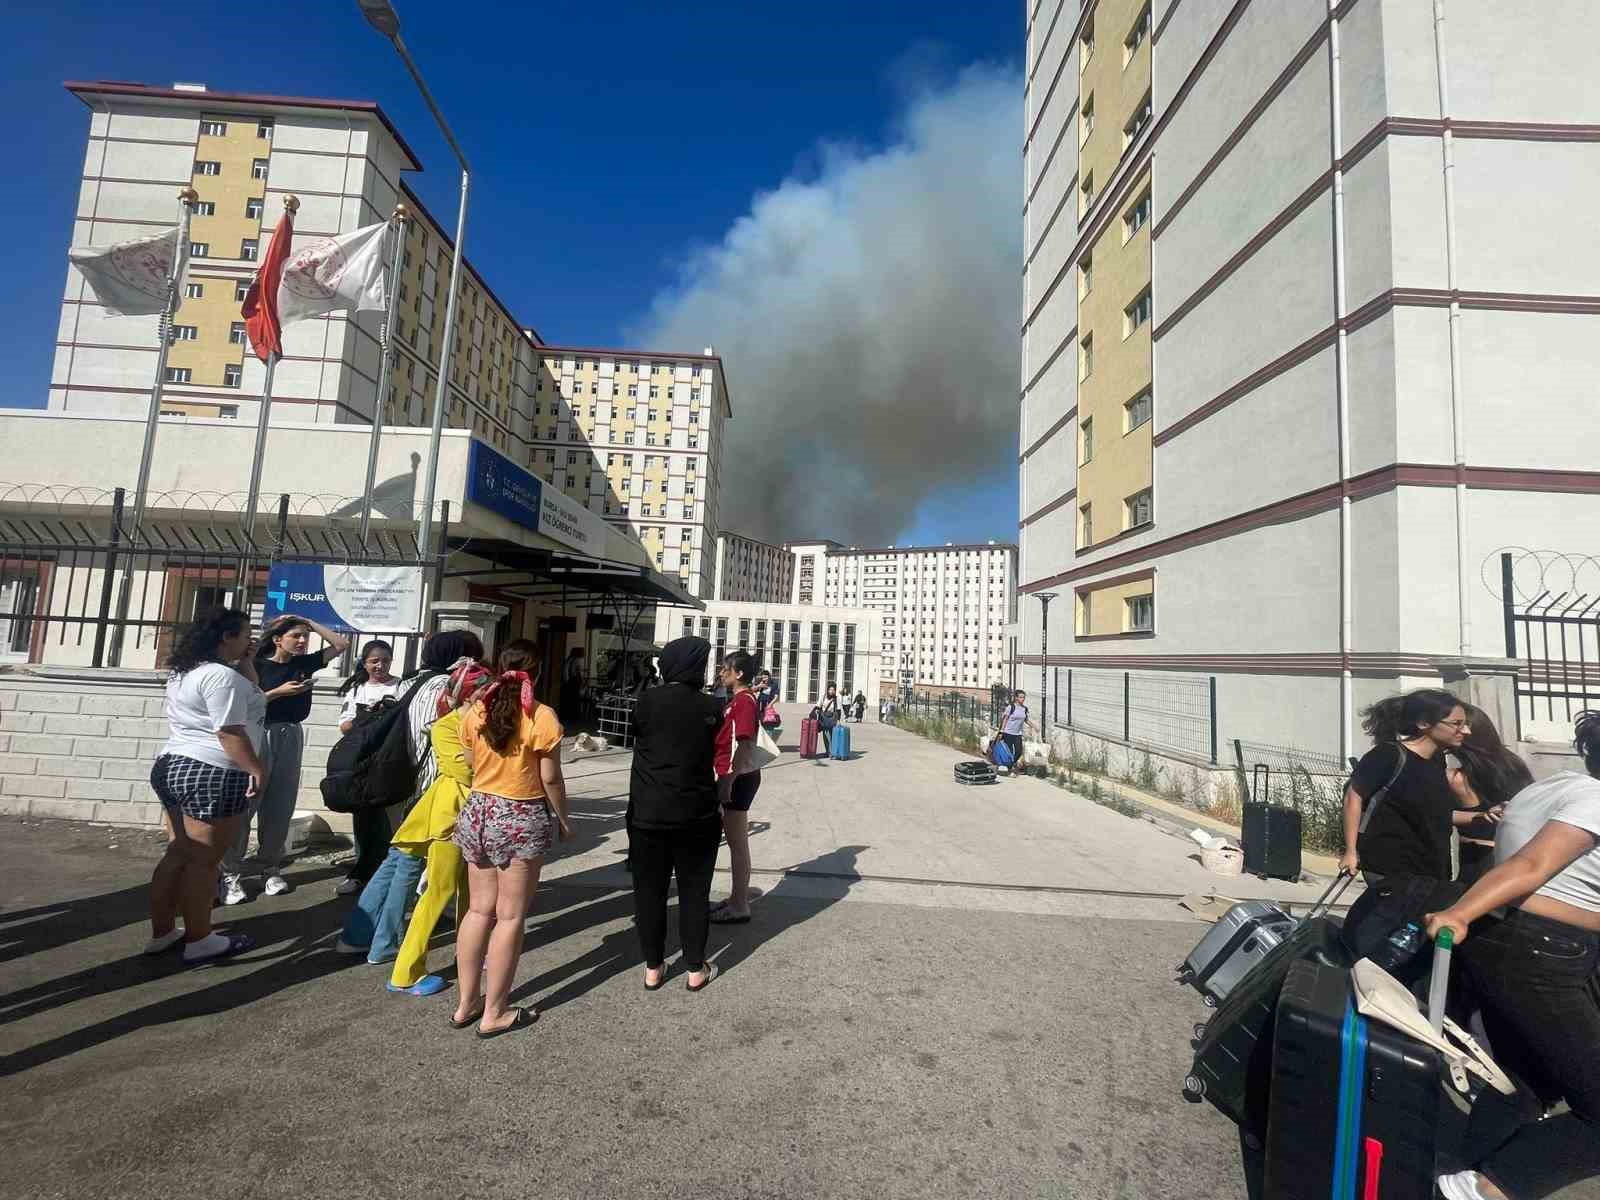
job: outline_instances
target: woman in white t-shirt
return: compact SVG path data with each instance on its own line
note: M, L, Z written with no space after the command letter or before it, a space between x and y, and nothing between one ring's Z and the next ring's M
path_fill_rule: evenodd
M184 961L193 962L234 955L255 945L248 935L226 936L211 930L211 914L220 863L262 786L266 770L261 757L267 703L254 677L248 616L243 612L217 607L206 612L179 634L169 658L165 708L171 734L151 771L150 781L168 816L173 836L152 877L151 915L152 936L145 953L160 953L182 942ZM175 922L181 911L183 928Z
M1426 917L1430 939L1447 927L1460 945L1463 972L1481 1006L1488 1039L1503 1067L1526 1082L1546 1108L1564 1099L1569 1111L1526 1126L1473 1170L1440 1177L1439 1189L1448 1200L1502 1200L1507 1197L1543 1197L1600 1174L1600 898L1600 712L1584 712L1577 721L1574 741L1588 774L1568 770L1524 787L1509 801L1495 835L1495 864L1452 908Z

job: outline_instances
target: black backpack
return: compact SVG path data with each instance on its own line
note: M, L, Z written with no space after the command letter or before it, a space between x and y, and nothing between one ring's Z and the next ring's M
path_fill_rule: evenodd
M391 806L408 800L415 789L419 762L413 760L411 731L407 714L412 700L423 685L434 677L431 673L418 680L400 699L385 698L357 717L350 731L342 736L329 753L325 775L320 784L324 804L331 812L344 813Z

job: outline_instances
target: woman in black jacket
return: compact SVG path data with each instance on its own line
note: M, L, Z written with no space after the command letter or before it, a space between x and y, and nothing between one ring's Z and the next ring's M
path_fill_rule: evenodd
M723 716L723 704L702 691L711 644L699 637L684 637L667 644L658 660L664 685L644 691L636 704L628 829L637 927L645 963L644 986L653 992L664 984L666 976L665 947L668 890L675 871L678 883L680 940L689 991L700 991L714 975L714 968L705 961L711 884L722 831L714 766L715 741Z

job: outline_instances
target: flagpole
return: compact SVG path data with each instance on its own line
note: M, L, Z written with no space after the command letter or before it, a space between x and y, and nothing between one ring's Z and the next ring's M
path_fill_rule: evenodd
M269 353L266 363L266 372L259 406L257 427L245 511L245 534L248 550L254 551L254 534L270 414L275 366L281 355ZM241 572L240 587L241 601L238 607L247 607L253 579L247 565ZM285 195L283 202L284 207L291 216L301 207L298 198L293 195Z
M158 351L134 496L134 510L127 541L134 550L142 529L169 354L172 323L178 305L182 268L186 259L193 207L199 201L199 193L192 187L185 187L178 192L180 208L177 239L167 282L166 302L158 323ZM128 612L133 565L131 554L123 569L117 604L116 619L110 650L110 666L120 666L124 623Z
M359 538L364 553L367 547L376 476L378 452L387 404L392 391L392 370L395 358L395 325L406 225L409 215L405 204L396 205L391 220L391 229L394 243L388 282L388 305L380 342L380 372L372 417Z

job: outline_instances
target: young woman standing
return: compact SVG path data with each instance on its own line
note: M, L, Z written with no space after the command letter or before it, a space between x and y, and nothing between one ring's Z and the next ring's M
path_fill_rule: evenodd
M752 865L749 843L748 814L761 784L761 770L748 770L748 761L757 737L758 719L753 684L756 662L750 653L739 651L728 655L719 666L719 676L729 696L716 742L715 767L724 834L729 845L732 880L732 895L713 910L709 919L715 924L746 924L751 920L750 882ZM832 686L828 692L838 710Z
M497 677L461 720L461 743L473 776L472 789L456 823L454 839L467 865L470 909L457 928L457 957L460 1000L450 1023L460 1029L477 1022L479 1038L489 1038L531 1025L538 1017L535 1008L508 1009L508 999L523 941L524 928L545 856L557 837L571 838L560 758L561 726L553 710L533 698L542 659L537 645L518 638L499 651Z
M307 618L287 614L268 628L256 652L255 667L266 702L266 741L263 753L268 772L266 782L251 807L257 824L257 861L265 875L264 894L274 896L289 892L290 886L280 873L289 826L296 805L304 747L303 724L312 708L313 675L348 649L348 638ZM234 843L223 864L224 903L231 905L246 900L240 875L248 841L249 817L240 826ZM315 654L307 652L312 631L321 636L327 645Z
M337 694L342 698L339 720L340 734L348 734L354 726L356 719L384 699L397 696L401 681L390 673L393 653L390 643L374 639L362 646L358 668L341 686ZM347 876L336 888L338 894L351 894L359 891L376 872L388 848L391 830L388 811L380 808L362 808L352 814L352 829L356 846L356 856Z
M1459 882L1471 885L1493 866L1496 829L1508 801L1534 780L1525 762L1505 745L1486 713L1471 705L1464 705L1471 733L1450 755L1458 764L1447 768L1447 779L1460 811L1472 818L1471 824L1456 826L1459 839Z
M254 942L247 936L226 937L211 930L211 914L219 864L264 783L266 770L258 754L264 742L265 699L257 687L248 655L250 635L246 613L218 607L206 613L180 634L170 656L165 708L171 734L151 772L151 783L168 818L172 837L151 878L151 936L146 953L161 953L183 940L185 962L213 959L247 950ZM185 921L181 931L175 923L180 911Z

